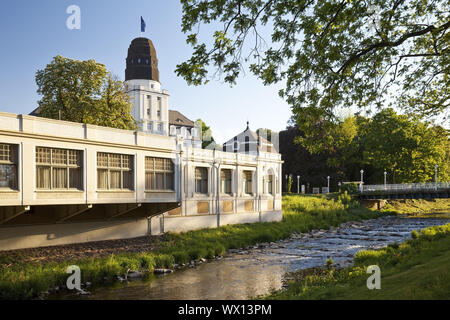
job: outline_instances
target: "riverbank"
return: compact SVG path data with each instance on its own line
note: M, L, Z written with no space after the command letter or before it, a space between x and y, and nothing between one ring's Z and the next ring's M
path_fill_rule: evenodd
M404 214L413 217L443 217L450 218L450 199L434 199L430 200L418 199L405 199L403 200L388 200L384 207L382 208L381 212L394 212L397 214Z
M35 261L31 261L19 253L0 253L0 299L26 299L37 298L44 292L56 287L64 287L68 276L65 271L69 265L76 265L80 267L83 284L89 282L94 285L107 283L127 274L131 270L138 271L144 274L152 273L155 269L164 268L169 269L203 259L211 259L225 254L227 250L252 246L258 243L275 241L287 238L294 232L299 233L309 232L314 229L327 229L332 226L336 227L344 222L376 218L384 214L371 211L362 207L348 196L300 196L290 195L283 198L283 222L262 223L227 226L216 229L208 229L178 234L168 234L159 240L152 250L143 250L135 252L124 252L117 254L108 254L104 256L79 259L54 260L50 257L44 257Z
M300 299L311 300L324 299L328 300L341 299L406 299L410 300L421 299L450 299L450 223L442 226L430 227L420 231L412 231L412 238L399 245L394 244L379 250L371 250L361 251L356 254L354 265L349 268L338 270L332 267L319 269L303 270L291 275L294 280L289 283L285 289L264 297L266 299L278 299L285 300ZM368 290L366 283L369 276L366 272L369 265L378 265L381 270L381 290Z

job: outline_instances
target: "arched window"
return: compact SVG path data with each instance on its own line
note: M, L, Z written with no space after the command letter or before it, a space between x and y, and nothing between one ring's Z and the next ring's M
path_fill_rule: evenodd
M268 175L267 179L267 183L268 193L272 195L273 195L273 175Z
M249 153L250 147L250 140L248 136L246 136L245 139L245 153Z

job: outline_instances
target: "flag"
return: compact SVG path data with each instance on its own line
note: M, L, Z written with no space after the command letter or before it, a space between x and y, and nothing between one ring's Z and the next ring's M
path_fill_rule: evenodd
M146 24L142 16L141 17L141 32L145 32L146 26Z

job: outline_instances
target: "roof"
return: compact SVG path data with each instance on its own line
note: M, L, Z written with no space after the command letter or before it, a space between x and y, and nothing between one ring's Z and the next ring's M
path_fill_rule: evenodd
M128 50L128 55L126 61L125 80L141 79L146 80L153 80L159 82L159 76L158 61L157 57L156 50L151 40L143 37L139 37L132 41Z
M29 115L32 116L40 116L40 111L41 107L38 107L32 111Z
M258 136L258 134L249 128L249 124L248 122L246 130L224 143L223 148L224 151L231 152L235 151L241 153L245 153L246 151L245 145L248 144L248 148L249 152L258 152L262 151L267 152L277 152L273 144L263 136Z
M178 111L174 110L169 110L169 125L189 127L194 127L195 125L195 123L191 120L189 119Z

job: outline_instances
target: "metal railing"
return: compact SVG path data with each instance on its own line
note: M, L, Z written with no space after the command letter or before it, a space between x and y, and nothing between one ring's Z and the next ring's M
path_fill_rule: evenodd
M450 182L432 182L428 183L415 183L397 184L375 185L365 185L361 184L359 188L361 193L380 192L386 191L389 192L404 192L437 191L446 189L450 189Z

